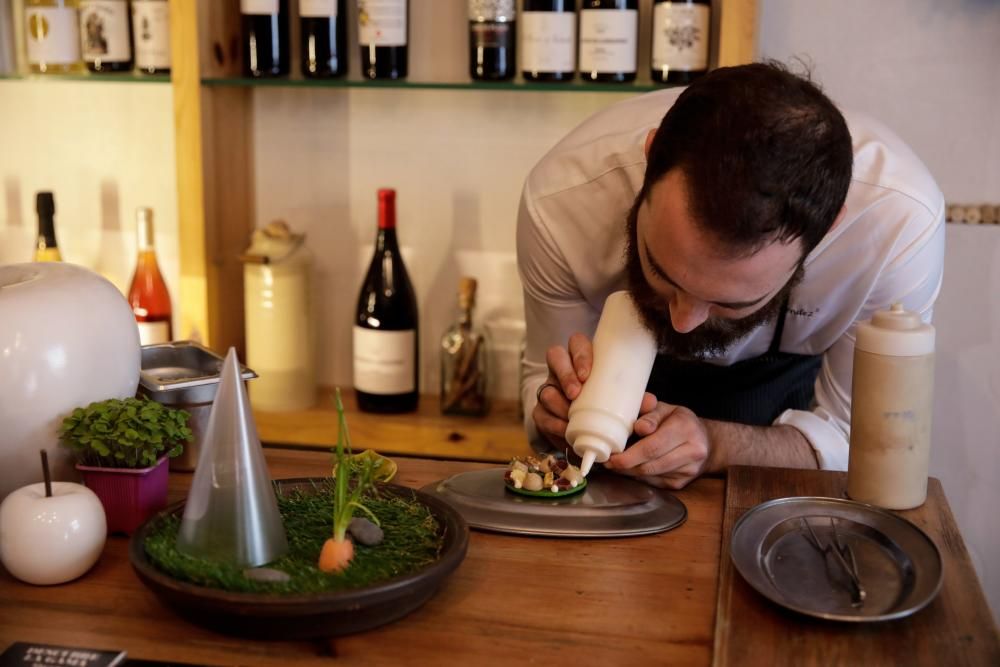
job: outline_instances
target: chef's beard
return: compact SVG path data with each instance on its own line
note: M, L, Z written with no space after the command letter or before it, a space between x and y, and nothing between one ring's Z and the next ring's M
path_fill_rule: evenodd
M731 346L762 326L775 320L786 303L790 292L801 280L804 273L801 261L792 276L779 292L762 307L748 316L736 319L711 316L703 323L689 333L678 333L671 323L669 305L650 285L643 274L637 242L637 217L641 198L640 194L628 215L627 224L625 259L629 291L644 324L656 337L660 353L680 360L701 360L722 357Z

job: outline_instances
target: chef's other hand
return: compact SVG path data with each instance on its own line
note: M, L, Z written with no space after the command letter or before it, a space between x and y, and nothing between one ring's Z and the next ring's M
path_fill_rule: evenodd
M578 397L584 383L591 374L593 359L593 348L590 339L581 333L575 333L570 337L567 347L553 346L546 353L548 375L545 382L540 387L537 394L538 399L532 414L537 429L556 450L565 452L569 446L565 439L569 407L572 401ZM645 393L640 414L653 410L657 404L653 394Z
M621 453L612 455L604 467L616 472L637 478L653 486L674 489L681 489L704 472L708 464L710 452L710 441L704 422L687 408L660 402L650 411L640 411L641 417L635 422L634 433L641 438Z

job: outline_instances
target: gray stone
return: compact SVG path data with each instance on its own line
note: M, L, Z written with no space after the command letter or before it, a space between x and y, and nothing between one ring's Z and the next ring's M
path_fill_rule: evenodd
M243 573L245 577L252 580L269 583L284 583L290 581L291 577L288 573L268 567L257 567L257 568L244 569Z
M349 525L348 531L358 543L368 546L373 546L383 542L384 534L381 528L366 518L362 517L353 517Z

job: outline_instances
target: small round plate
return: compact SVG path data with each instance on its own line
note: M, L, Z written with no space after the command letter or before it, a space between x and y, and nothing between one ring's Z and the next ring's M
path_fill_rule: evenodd
M519 495L531 497L546 498L554 498L572 495L583 491L587 485L587 480L585 477L581 483L576 486L566 490L554 492L547 490L532 491L522 488L517 488L510 484L504 484L507 490Z
M930 603L940 590L943 574L940 552L932 540L914 524L892 513L873 506L848 500L820 497L790 497L764 502L747 511L734 526L730 548L730 556L736 568L747 582L760 593L778 605L809 616L830 620L861 623L899 619L915 613ZM852 584L847 568L855 569L864 592L863 601ZM833 552L839 543L841 558Z

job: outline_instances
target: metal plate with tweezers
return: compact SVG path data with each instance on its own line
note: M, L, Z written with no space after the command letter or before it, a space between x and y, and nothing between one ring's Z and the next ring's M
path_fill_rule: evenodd
M671 494L622 476L596 471L589 476L587 488L581 494L552 498L535 498L516 495L505 488L503 477L506 467L462 473L428 485L421 490L443 499L459 511L472 528L523 535L582 538L635 536L663 532L683 523L687 515L686 507Z
M736 568L748 583L764 596L784 607L813 617L848 622L875 622L907 617L925 607L939 592L943 575L940 552L931 539L915 525L892 513L870 505L841 499L818 497L790 497L765 502L747 511L734 526L731 542L731 558Z

